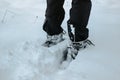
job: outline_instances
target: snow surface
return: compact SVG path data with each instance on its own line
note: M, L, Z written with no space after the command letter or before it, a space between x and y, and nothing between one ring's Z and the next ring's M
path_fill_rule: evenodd
M92 0L93 3L92 8L90 19L88 26L90 30L90 37L88 38L94 42L96 46L95 47L91 47L85 50L80 51L78 55L75 60L71 62L68 68L63 70L59 69L60 63L59 65L62 55L62 50L65 46L67 42L63 43L61 44L63 45L58 45L49 49L46 48L41 46L44 41L46 38L46 34L42 29L42 25L44 21L44 17L46 5L46 0L0 0L0 80L120 80L120 47L119 48L120 42L120 30L120 22L119 24L120 18L120 1L118 0L103 0L105 1L97 0ZM66 16L64 20L62 25L65 30L66 30L66 21L67 21L69 17L68 13L70 8L70 4L71 0L66 0L64 5L66 13Z

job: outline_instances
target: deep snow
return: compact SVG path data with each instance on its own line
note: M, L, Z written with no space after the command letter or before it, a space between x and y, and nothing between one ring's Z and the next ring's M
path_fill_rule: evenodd
M120 42L120 26L120 22L119 24L120 18L120 7L119 5L120 1L118 0L106 0L102 1L98 0L93 0L93 3L92 10L88 27L90 30L90 39L94 42L96 46L95 47L91 47L85 50L80 51L78 55L75 60L71 62L68 68L64 70L59 69L59 63L61 59L62 54L62 48L63 50L66 44L62 43L62 45L58 45L49 49L46 48L41 46L44 41L46 37L45 33L42 29L42 25L44 21L44 16L46 4L45 5L45 0L11 0L13 1L5 0L0 0L0 80L119 80L120 71L119 66L120 68L120 46L119 48ZM66 16L64 20L62 25L65 30L66 30L66 21L68 20L69 14L68 16L68 11L70 7L70 4L71 0L66 0L64 7L65 7L66 12Z

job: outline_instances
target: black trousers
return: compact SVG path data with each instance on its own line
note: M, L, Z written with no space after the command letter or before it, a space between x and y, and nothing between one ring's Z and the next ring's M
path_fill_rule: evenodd
M75 41L81 41L87 39L89 35L89 31L87 27L88 22L91 9L91 0L72 0L72 6L70 10L70 16L69 23L73 25L75 29ZM45 16L46 18L45 22L43 26L44 31L48 33L47 34L51 35L55 35L61 33L63 30L61 26L62 22L64 18L65 12L63 7L64 1L65 0L47 0L47 7Z

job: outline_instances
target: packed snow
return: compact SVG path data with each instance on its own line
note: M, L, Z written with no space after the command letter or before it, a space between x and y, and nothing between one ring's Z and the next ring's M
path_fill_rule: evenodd
M120 47L119 48L120 42L120 30L120 22L119 24L120 18L120 1L118 0L103 0L105 1L97 0L92 0L93 6L92 4L92 9L88 27L90 30L90 35L89 39L95 44L95 48L94 46L92 46L84 50L79 51L79 53L75 60L72 61L67 68L64 69L60 68L60 63L62 59L63 54L63 51L68 43L67 38L68 40L67 34L65 35L66 41L53 47L49 48L43 47L42 45L46 38L46 33L42 30L42 26L44 22L45 16L46 0L0 0L0 80L120 80ZM71 4L71 0L65 0L64 9L65 7L66 14L62 26L66 31L66 27L67 29L66 23L69 18L69 12L68 14Z

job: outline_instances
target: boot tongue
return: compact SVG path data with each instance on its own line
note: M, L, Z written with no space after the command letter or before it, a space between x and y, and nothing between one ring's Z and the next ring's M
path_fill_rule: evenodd
M81 48L82 48L82 44L78 43L73 43L73 47L78 50Z

